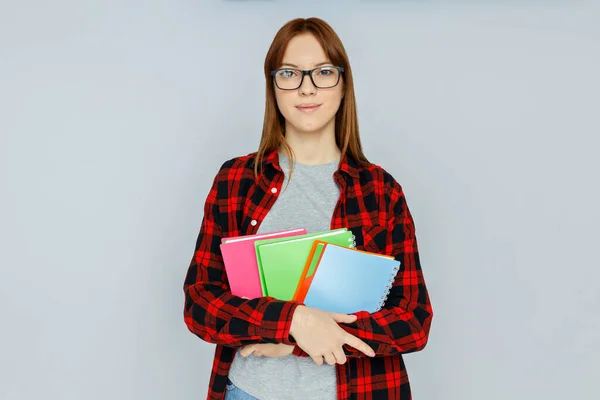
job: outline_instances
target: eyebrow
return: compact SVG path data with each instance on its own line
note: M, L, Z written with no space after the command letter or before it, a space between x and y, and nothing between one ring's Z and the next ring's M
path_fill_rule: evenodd
M314 65L314 67L317 67L322 66L328 64L332 64L331 62L327 61L323 62L321 62ZM291 63L285 62L281 64L283 65L281 66L289 66L295 68L300 68L296 65Z

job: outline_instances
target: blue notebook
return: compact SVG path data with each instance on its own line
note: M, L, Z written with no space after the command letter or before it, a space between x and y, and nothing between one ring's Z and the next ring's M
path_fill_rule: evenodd
M381 309L386 299L400 266L400 262L389 256L347 248L331 244L326 244L323 250L311 283L304 301L304 305L328 311L348 314L360 311L375 312Z

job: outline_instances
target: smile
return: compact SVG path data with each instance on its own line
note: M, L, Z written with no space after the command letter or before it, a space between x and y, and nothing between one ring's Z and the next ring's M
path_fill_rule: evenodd
M321 105L303 105L301 106L296 106L296 108L302 112L307 113L312 113L316 111L320 106Z

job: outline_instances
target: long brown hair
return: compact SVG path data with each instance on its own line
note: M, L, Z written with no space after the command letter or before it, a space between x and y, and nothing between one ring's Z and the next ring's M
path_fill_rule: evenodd
M256 154L254 169L256 176L264 158L267 154L283 145L287 151L290 158L290 173L293 162L293 153L291 148L285 140L285 120L277 106L274 91L274 86L270 72L275 69L280 68L287 45L294 36L304 33L311 33L318 40L327 56L333 64L344 68L343 79L345 87L345 92L335 118L335 141L341 152L341 158L348 154L358 163L364 165L370 164L363 153L360 140L352 73L347 54L340 39L331 26L321 19L313 17L313 18L299 18L289 21L277 32L267 53L264 65L264 72L266 80L266 102L262 134L259 148Z

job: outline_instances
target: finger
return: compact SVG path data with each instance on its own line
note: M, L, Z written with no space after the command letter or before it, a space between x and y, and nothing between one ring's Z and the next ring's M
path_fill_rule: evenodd
M361 352L370 357L374 357L375 353L372 348L363 341L360 339L352 335L348 334L346 337L345 343L356 349Z
M333 353L326 353L324 356L325 362L330 365L335 365L336 363L336 359Z
M337 322L340 323L351 323L356 321L357 317L356 315L349 314L335 313L331 313L332 318Z
M341 364L342 364L346 363L347 359L347 358L344 352L343 347L340 346L335 350L333 354L336 360L336 363Z
M241 349L240 354L242 357L246 357L253 353L255 346L253 345L248 345L246 346L245 346Z
M321 366L323 363L323 357L320 355L311 355L311 357L315 363L317 365Z

